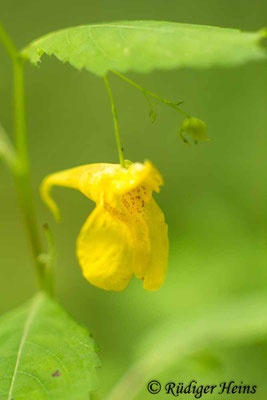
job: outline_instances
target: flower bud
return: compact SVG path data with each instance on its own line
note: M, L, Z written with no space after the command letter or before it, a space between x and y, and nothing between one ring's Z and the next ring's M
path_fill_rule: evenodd
M189 135L193 138L195 142L202 141L207 141L209 140L206 135L207 130L207 126L205 122L199 119L192 117L191 117L184 120L181 127L181 132L183 132Z

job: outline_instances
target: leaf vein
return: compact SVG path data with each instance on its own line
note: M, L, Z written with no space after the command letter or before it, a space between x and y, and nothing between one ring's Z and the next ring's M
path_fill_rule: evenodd
M92 27L91 27L88 32L91 40L97 49L99 49L100 52L105 56L109 58L110 58L104 50L97 42L93 35L92 31Z
M45 347L37 343L29 341L27 341L27 343L32 345L36 346L44 351L48 354L52 356L56 360L57 360L63 370L65 371L69 385L70 385L71 378L70 380L70 374L68 370L63 363L59 356L58 356L54 353L49 350Z
M30 330L32 324L42 299L40 295L30 309L29 313L24 326L22 336L18 350L16 362L13 373L9 390L8 399L9 400L11 400L12 393L15 381L16 376L17 374L20 361L22 354L23 347Z
M45 386L36 375L33 374L23 370L23 371L21 370L16 372L22 374L23 374L32 378L37 381L42 388L46 395L46 398L48 393L48 392Z

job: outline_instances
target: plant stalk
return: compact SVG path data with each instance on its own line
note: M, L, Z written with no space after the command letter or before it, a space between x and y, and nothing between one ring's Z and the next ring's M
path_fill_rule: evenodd
M130 79L124 75L115 70L110 70L111 72L119 77L131 85L136 88L144 94L146 98L149 96L157 100L162 103L167 105L176 110L182 114L187 118L191 117L190 116L189 114L180 108L175 103L163 98L160 96L146 89L140 85Z
M39 255L43 253L39 232L34 200L30 178L30 167L28 151L26 125L25 110L24 74L24 61L10 38L0 23L0 38L12 62L13 66L14 92L14 125L15 147L16 159L15 166L12 170L19 203L24 219L27 233L31 247L35 267L38 279L39 286L42 290L46 290L45 268L42 262L38 259Z
M114 101L113 95L107 78L105 74L104 77L104 81L109 95L113 117L114 126L116 141L119 157L120 163L122 168L125 168L125 162L122 149L119 131L117 115L116 108Z
M17 155L17 167L14 175L16 188L19 202L23 215L30 242L39 283L41 289L45 289L44 285L45 279L45 271L43 266L38 259L38 257L42 252L42 248L39 233L36 213L30 178L30 166L28 152L26 127L25 108L24 77L24 62L18 53L17 58L13 61L14 83L14 122L15 144Z

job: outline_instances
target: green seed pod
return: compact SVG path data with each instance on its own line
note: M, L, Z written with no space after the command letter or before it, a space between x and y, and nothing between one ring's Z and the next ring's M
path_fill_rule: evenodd
M193 138L195 142L202 141L207 141L209 140L206 135L207 130L207 126L205 122L199 119L191 117L184 120L181 127L181 132L183 132L189 135Z

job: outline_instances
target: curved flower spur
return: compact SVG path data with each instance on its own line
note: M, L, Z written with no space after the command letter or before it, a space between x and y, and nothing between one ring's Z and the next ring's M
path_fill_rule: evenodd
M78 167L49 175L43 181L41 187L41 197L51 210L58 221L60 212L50 195L51 187L55 185L77 189L97 205L86 221L82 228L77 240L77 256L85 278L92 284L102 289L118 291L125 289L133 275L142 280L144 289L152 291L159 289L164 281L167 269L169 244L167 230L164 215L151 195L153 191L158 192L163 182L161 175L149 160L142 163L133 163L127 162L127 168L123 168L118 164L91 164Z

